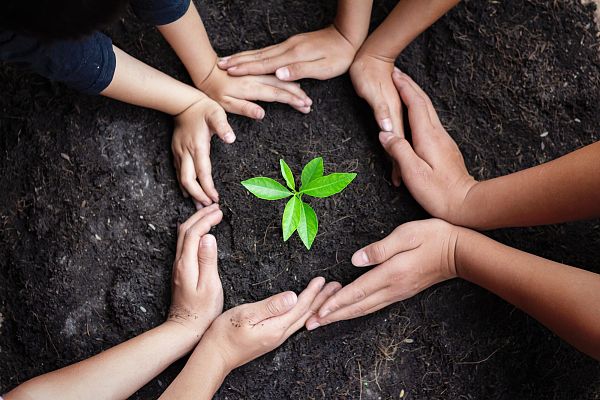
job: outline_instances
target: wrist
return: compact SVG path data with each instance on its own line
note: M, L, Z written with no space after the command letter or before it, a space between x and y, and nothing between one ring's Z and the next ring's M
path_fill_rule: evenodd
M184 351L182 355L191 352L201 339L206 329L193 329L179 322L169 318L161 326L167 331L172 338L173 342L182 347Z
M338 18L336 18L333 23L331 27L333 29L340 35L352 46L354 50L354 55L358 52L365 40L367 36L366 30L363 35L362 32L356 32L351 29L345 29L344 25L338 22Z

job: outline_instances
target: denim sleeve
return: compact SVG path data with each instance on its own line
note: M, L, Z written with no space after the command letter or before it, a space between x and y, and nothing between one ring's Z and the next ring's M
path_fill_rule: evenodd
M21 36L10 32L0 31L0 59L16 64L20 68L33 71L49 79L62 82L80 91L92 94L97 94L103 91L112 81L116 66L116 58L112 46L112 41L104 35L98 32L78 42L68 41L59 42L51 45L43 45L36 39Z
M165 25L178 20L180 18L186 13L190 6L192 0L131 0L130 3L133 10L137 17L144 22L153 25Z

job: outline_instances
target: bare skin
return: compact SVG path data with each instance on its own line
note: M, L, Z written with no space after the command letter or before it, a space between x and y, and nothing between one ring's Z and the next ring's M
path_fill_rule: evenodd
M408 298L436 283L456 277L463 278L488 289L528 313L574 346L600 360L600 275L538 257L500 244L472 230L448 223L452 222L476 228L486 228L562 222L600 215L600 174L594 164L600 155L600 143L593 144L554 161L524 171L479 183L469 176L457 146L443 128L429 99L408 76L396 70L393 79L402 99L407 106L414 148L405 140L389 132L382 132L379 137L385 149L401 165L402 179L415 198L432 215L444 218L450 222L437 219L411 222L398 227L391 235L356 252L351 259L355 266L376 266L327 300L318 313L307 321L307 328L312 329L336 321L353 318L373 312L394 302Z
M165 323L143 334L81 362L31 379L3 396L5 400L81 399L90 398L103 400L128 398L172 363L194 349L211 323L222 312L223 294L217 268L217 250L215 238L207 233L211 227L221 221L222 213L216 205L202 209L192 216L182 227L179 233L176 260L173 267L172 294L172 310L177 310L169 315Z

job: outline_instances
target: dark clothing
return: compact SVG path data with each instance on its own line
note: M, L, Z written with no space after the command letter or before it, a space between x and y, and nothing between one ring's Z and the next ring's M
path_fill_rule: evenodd
M112 41L102 33L96 32L91 36L77 42L65 41L49 45L43 45L38 40L18 35L5 31L0 31L0 60L12 62L24 69L31 70L49 79L62 82L80 91L92 94L98 94L108 87L114 75L116 64L116 60L112 45ZM146 23L154 25L164 25L176 21L186 13L190 5L190 0L131 0L130 4L136 16Z

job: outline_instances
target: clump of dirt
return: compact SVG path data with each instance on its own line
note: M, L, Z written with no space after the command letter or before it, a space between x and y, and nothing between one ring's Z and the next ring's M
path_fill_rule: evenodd
M180 195L170 153L171 117L100 97L87 96L5 64L0 65L0 191L0 377L0 392L5 392L30 378L91 356L162 323L169 308L169 287L178 223L193 214L193 205ZM378 130L368 105L356 96L348 75L327 81L304 81L301 86L315 102L312 113L304 116L281 104L263 104L267 115L261 122L230 115L238 140L230 146L214 138L211 160L225 218L213 231L219 245L219 269L224 288L226 309L286 290L300 291L315 275L347 284L366 271L352 266L349 261L355 250L386 236L400 223L428 217L405 189L390 185L390 167L377 140ZM215 397L220 399L351 398L595 398L600 395L598 362L571 347L529 316L494 295L467 282L454 279L369 316L295 334L278 349L238 369L227 378ZM396 64L415 79L431 97L443 123L462 149L470 173L478 179L489 179L545 162L596 141L600 130L598 38L593 6L564 1L482 2L465 0L409 45ZM216 51L221 55L277 43L297 33L323 28L333 21L336 9L331 1L196 1ZM317 211L320 229L310 252L295 235L283 243L280 220L285 203L268 203L249 194L239 182L258 175L279 179L279 159L284 158L296 176L308 160L323 156L326 172L356 172L358 176L345 191L328 199L306 199ZM490 236L506 244L560 262L598 272L600 225L596 219L575 223L489 232ZM127 14L107 30L116 44L136 57L184 81L191 82L183 67L159 33ZM177 374L186 360L179 361L136 393L131 399L156 399ZM393 9L395 1L374 2L373 28Z

